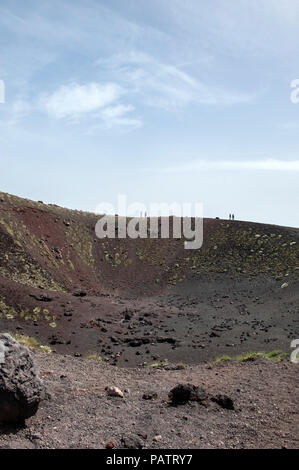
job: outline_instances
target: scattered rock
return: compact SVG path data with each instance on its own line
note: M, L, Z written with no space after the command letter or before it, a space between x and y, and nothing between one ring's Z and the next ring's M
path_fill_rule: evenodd
M122 437L121 442L124 448L131 449L142 449L143 445L142 441L137 437L135 436L129 436L125 437Z
M126 308L124 315L125 320L130 320L132 318L133 314L130 310L129 312Z
M187 368L189 366L182 364L170 364L172 365L165 366L164 369L167 370L173 370L171 371L179 370L183 370Z
M116 447L116 443L113 441L108 441L110 442L106 443L105 448L107 449L111 449Z
M145 400L152 400L157 398L157 393L153 392L147 392L143 394L142 398Z
M33 432L33 431L29 429L27 433L26 434L26 438L30 440L30 441L41 440L42 440L42 436L41 434L37 432Z
M55 335L51 335L48 340L50 345L63 344L65 344L65 341L59 338Z
M139 338L127 338L125 339L125 343L128 343L129 346L134 347L138 347L144 344L149 344L150 342L149 338L143 337Z
M79 291L75 291L73 294L73 296L80 297L84 297L88 294L86 292L82 290L77 290Z
M39 402L47 397L47 391L40 377L40 373L35 363L33 353L24 345L17 342L8 334L0 334L0 422L5 423L17 424L18 423L23 424L25 420L37 413Z
M152 439L156 442L158 442L162 440L162 436L161 435L157 435Z
M51 302L53 299L50 297L46 295L42 294L39 297L33 294L30 294L28 295L38 301L47 302Z
M212 337L219 337L221 336L217 333L213 332L211 332L209 336Z
M221 394L219 394L211 398L212 401L217 403L220 406L225 409L232 410L234 410L234 403L232 399L229 396Z
M187 383L189 384L180 384L175 387L170 391L169 396L170 400L173 405L184 404L190 401L195 401L199 402L203 404L208 398L208 396L205 390L197 386Z
M142 340L138 339L135 339L128 342L129 346L134 347L138 347L142 345Z
M178 342L176 338L172 337L157 337L157 343L161 343L176 344Z
M65 312L64 315L66 317L72 317L73 315L73 313L71 312Z
M105 389L107 393L107 395L113 397L117 397L124 398L124 395L122 391L118 388L113 386L107 386Z

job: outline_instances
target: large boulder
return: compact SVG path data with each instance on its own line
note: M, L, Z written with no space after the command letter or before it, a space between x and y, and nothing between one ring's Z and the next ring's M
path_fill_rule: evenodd
M8 334L0 334L0 423L18 423L23 424L26 420L37 412L40 401L48 396L46 389L40 377L38 368L35 362L33 354L26 346L17 342Z

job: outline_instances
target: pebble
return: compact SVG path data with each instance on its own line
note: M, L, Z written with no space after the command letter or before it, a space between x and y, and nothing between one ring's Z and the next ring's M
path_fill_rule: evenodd
M107 448L105 449L111 449L115 447L116 447L116 443L113 441L108 441L110 442L106 443L105 447Z
M105 388L106 392L107 391L108 396L124 398L124 395L122 391L118 388L114 386L110 386Z

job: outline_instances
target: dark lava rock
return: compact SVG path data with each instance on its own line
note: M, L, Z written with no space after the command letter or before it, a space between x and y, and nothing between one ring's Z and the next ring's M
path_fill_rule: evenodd
M80 290L76 291L73 293L73 296L78 297L84 297L88 294L84 291Z
M205 390L197 386L187 383L189 384L180 384L173 388L168 395L172 404L174 405L181 404L185 404L190 401L196 401L203 404L209 398Z
M130 311L126 309L124 315L125 320L129 320L133 317L133 313Z
M55 335L51 335L48 340L50 345L63 344L65 344L65 341L59 338Z
M125 437L122 437L121 442L123 447L129 449L141 449L143 446L143 444L140 439L134 436L129 436Z
M33 294L30 294L28 295L38 301L47 302L51 302L53 299L47 295L41 294L39 297Z
M8 334L0 334L0 422L10 424L23 424L25 420L32 416L37 412L40 401L48 397L46 389L40 377L38 368L35 363L33 353L24 345L17 342Z
M64 315L66 317L72 317L73 315L73 313L71 312L65 312Z
M211 332L209 336L212 337L219 337L221 336L217 333L213 332Z
M153 392L147 392L143 394L142 398L145 400L152 400L157 398L157 393Z
M177 342L176 338L172 337L157 337L157 339L156 339L158 343L165 343L172 344L176 344Z
M47 302L51 302L52 300L52 298L46 295L42 294L40 296L40 301Z
M232 399L226 395L219 394L211 398L212 401L217 403L220 406L225 409L232 410L234 410L234 403Z
M135 339L133 340L128 343L130 345L128 346L134 347L138 347L142 345L142 343L143 345L142 340L138 339Z
M139 347L144 344L148 344L150 343L150 339L148 338L142 337L140 338L126 338L124 342L127 343L128 343L129 346L134 347Z

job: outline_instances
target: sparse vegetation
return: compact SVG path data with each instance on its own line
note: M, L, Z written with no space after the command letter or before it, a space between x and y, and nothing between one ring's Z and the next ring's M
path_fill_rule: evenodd
M233 359L233 358L227 355L223 355L217 358L216 359L215 361L216 363L228 361L232 361Z
M267 359L273 362L280 362L286 359L287 355L287 353L283 351L279 350L275 350L268 353L264 352L249 352L238 356L234 358L230 356L226 355L221 356L217 358L216 358L215 362L218 363L228 361L236 361L240 363L254 361L262 357Z
M10 333L13 338L20 343L24 344L24 345L33 350L38 350L36 351L44 352L50 354L52 351L50 347L49 346L41 345L39 343L34 337L26 336L27 335L16 334Z
M23 308L19 305L14 307L7 304L4 298L0 297L0 319L4 317L9 320L18 319L23 319L26 321L30 321L35 323L41 320L46 320L51 327L54 328L56 327L56 316L51 314L49 310L44 308L42 311L40 307L36 307L32 309L27 308Z
M87 358L87 359L94 360L101 362L103 361L102 357L98 354L96 353L92 353L88 355Z
M156 361L149 363L146 364L147 369L148 368L163 367L169 365L169 361L167 360L163 361Z

